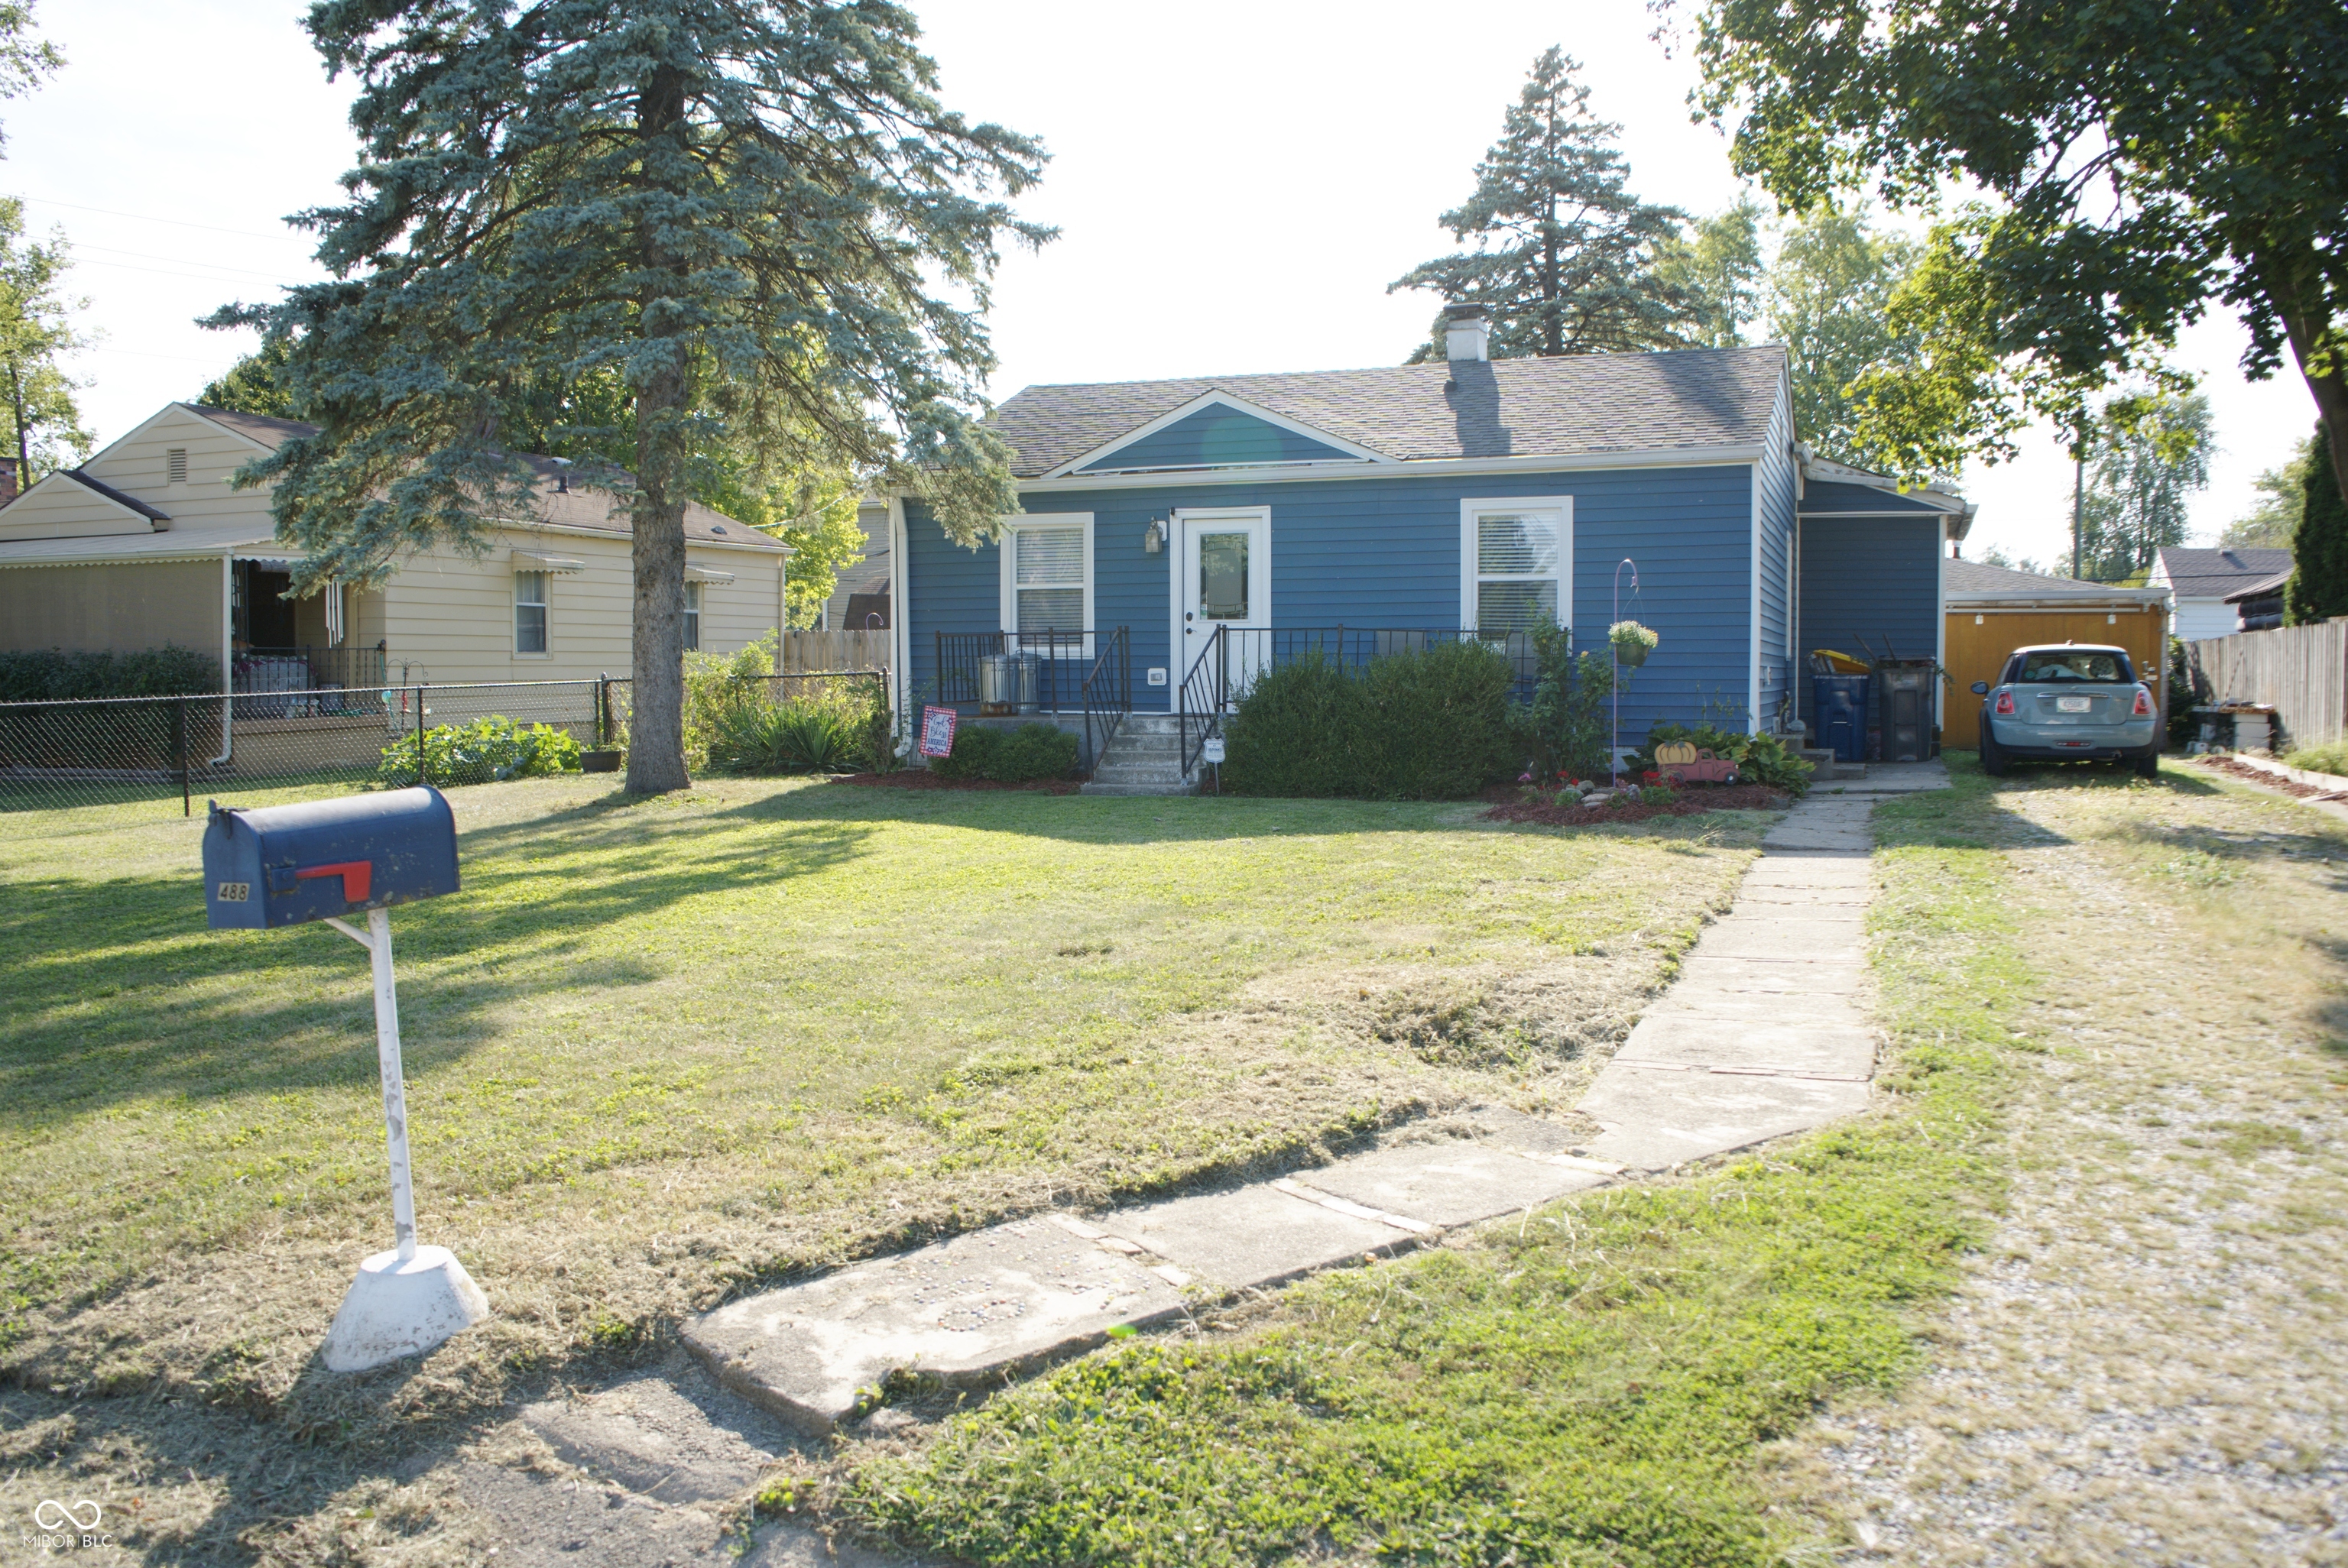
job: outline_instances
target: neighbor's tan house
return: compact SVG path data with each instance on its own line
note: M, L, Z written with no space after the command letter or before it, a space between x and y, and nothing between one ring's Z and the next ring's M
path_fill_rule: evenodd
M0 507L0 649L135 651L170 643L220 653L225 690L253 692L337 686L551 680L626 674L630 661L632 580L630 521L605 493L568 486L562 463L527 457L541 477L531 515L499 526L486 555L441 548L402 557L384 585L363 590L335 585L299 601L283 599L296 557L276 542L267 491L232 489L229 477L246 462L315 428L297 423L174 403L77 469L57 471ZM687 508L687 647L731 652L782 626L788 549L774 538L696 504Z

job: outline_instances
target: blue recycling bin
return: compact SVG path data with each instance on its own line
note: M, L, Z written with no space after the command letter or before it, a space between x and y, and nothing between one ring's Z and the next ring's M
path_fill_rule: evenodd
M264 808L213 807L201 842L209 921L213 928L272 928L455 893L459 886L453 812L440 791L421 787Z
M1864 762L1868 723L1869 675L1836 674L1812 676L1815 725L1818 744L1831 749L1838 762L1852 763Z

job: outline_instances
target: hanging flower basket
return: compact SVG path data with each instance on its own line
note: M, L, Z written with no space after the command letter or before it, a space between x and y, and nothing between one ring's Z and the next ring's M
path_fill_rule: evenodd
M1635 668L1641 666L1660 640L1658 634L1634 620L1615 622L1610 629L1610 640L1617 663L1625 667Z

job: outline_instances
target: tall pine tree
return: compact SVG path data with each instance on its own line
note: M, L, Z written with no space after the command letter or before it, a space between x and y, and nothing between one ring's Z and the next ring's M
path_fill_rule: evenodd
M1685 212L1641 201L1627 188L1629 169L1613 141L1622 129L1590 112L1590 89L1574 79L1580 65L1553 46L1539 58L1517 104L1507 112L1502 138L1477 165L1478 189L1466 203L1439 219L1457 241L1474 241L1474 249L1423 263L1388 287L1433 291L1448 302L1483 304L1490 313L1493 353L1505 356L1558 355L1682 346L1704 330L1706 313L1701 293L1658 265L1660 256L1679 242ZM1412 363L1444 357L1440 321Z
M2285 591L2285 621L2291 625L2313 623L2348 613L2348 501L2343 501L2343 487L2333 469L2331 450L2320 425L2305 475L2302 513L2291 541L2294 571Z
M527 515L531 480L499 428L501 414L532 388L611 384L625 415L596 415L597 399L557 397L570 424L550 433L592 450L625 433L629 462L582 461L580 480L613 491L632 519L633 567L630 790L661 792L687 784L681 731L685 503L722 477L757 487L760 477L708 473L746 453L785 471L825 454L923 493L949 531L973 539L1018 506L1004 448L979 423L991 354L981 318L1001 238L1048 239L1002 204L1036 179L1044 154L1033 141L945 110L911 14L885 0L319 0L304 22L330 71L360 77L352 119L363 144L345 204L306 213L333 280L291 291L282 305L223 310L216 324L257 324L285 351L283 385L318 433L246 466L245 483L272 482L280 536L306 551L298 587L380 579L401 552L443 541L479 548L496 518Z

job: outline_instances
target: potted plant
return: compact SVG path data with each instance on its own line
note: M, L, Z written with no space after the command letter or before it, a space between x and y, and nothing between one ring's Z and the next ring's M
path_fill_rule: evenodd
M1635 668L1643 665L1650 651L1657 646L1660 640L1657 633L1633 620L1615 622L1610 629L1610 639L1616 662L1624 667Z

